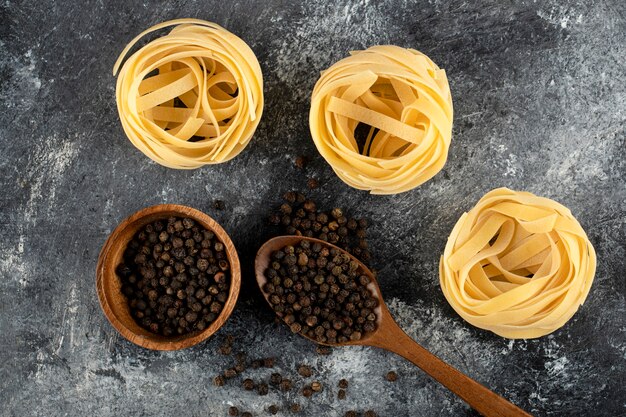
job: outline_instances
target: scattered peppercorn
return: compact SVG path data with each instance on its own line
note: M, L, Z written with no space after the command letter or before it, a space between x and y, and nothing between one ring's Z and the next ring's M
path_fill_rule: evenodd
M225 380L223 376L219 375L215 377L214 376L213 382L215 386L219 386L220 387L224 385L225 384Z
M347 389L349 384L348 385L348 381L345 379L341 379L338 384L338 387L342 389Z
M281 374L277 373L272 373L270 379L270 383L275 386L278 386L282 380L282 378Z
M225 355L230 355L232 352L232 347L228 345L222 345L218 350L220 354Z
M235 360L239 363L245 363L246 359L247 356L245 352L238 352L235 356Z
M228 379L235 377L237 374L237 372L235 368L229 368L224 371L224 377Z
M311 389L315 392L320 392L322 389L322 384L318 381L313 381L311 384Z
M295 166L299 169L303 169L306 165L308 158L304 156L300 155L301 156L297 156L295 160Z
M304 377L310 377L312 374L312 370L310 366L304 365L300 365L297 370L300 375Z
M270 405L268 408L268 412L273 415L275 415L277 414L279 410L278 406L274 405Z
M364 417L377 417L377 414L372 410L368 410L364 412Z
M339 400L344 400L346 397L346 391L344 389L340 389L338 390L338 394L337 396Z
M377 316L374 309L378 306L378 301L367 286L369 279L366 275L360 274L358 262L354 260L346 253L336 248L319 243L303 240L294 246L288 245L272 254L273 263L264 271L268 281L262 288L277 315L290 325L290 329L320 343L339 344L361 340L365 334L377 330L376 322Z
M241 415L241 417L252 417L252 414L249 412L243 412Z
M150 223L142 228L132 237L123 254L123 261L116 267L116 272L121 281L121 290L127 300L131 315L140 326L153 333L168 337L204 330L217 319L228 297L230 285L229 265L224 246L211 231L206 229L190 218L171 217Z
M389 371L386 375L386 380L392 382L396 381L398 377L396 372L392 371Z
M363 219L358 220L345 215L343 209L335 208L329 213L317 209L316 202L307 199L303 194L291 191L282 196L285 201L276 212L271 214L269 219L270 223L282 228L281 234L293 235L317 238L332 243L349 252L367 265L371 257L366 239L367 220Z
M263 396L268 394L269 390L269 388L267 384L265 383L261 383L257 385L257 389L258 395L259 395Z
M239 411L237 407L233 406L232 405L229 409L229 416L233 416L234 417L239 416Z
M219 210L224 210L225 208L225 203L221 200L215 200L213 203L213 205L214 209Z
M253 360L250 365L251 368L253 369L257 369L261 367L262 366L262 362L259 360Z
M271 357L268 358L264 358L262 362L264 367L267 368L274 368L275 358Z
M242 385L245 390L250 391L254 390L255 386L255 385L252 379L247 378L243 380Z
M350 410L352 411L347 411L344 415L344 417L357 417L358 415L359 414L355 411Z
M319 183L317 179L313 178L309 178L307 181L307 185L309 189L314 190L312 189L316 189L319 187Z
M280 390L284 392L290 391L292 388L292 382L290 379L284 378L283 378L279 385Z
M292 403L290 406L290 411L294 413L299 413L301 410L302 409L300 404L296 403Z
M306 386L301 390L301 394L305 397L310 397L313 395L313 391L310 386Z
M332 348L328 346L321 345L317 345L316 348L316 353L318 353L320 355L330 355L332 352Z

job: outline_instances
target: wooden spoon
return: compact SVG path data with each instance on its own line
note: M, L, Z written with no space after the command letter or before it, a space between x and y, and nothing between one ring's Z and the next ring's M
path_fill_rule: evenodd
M361 340L337 344L322 343L331 346L356 345L374 346L393 352L409 360L458 396L483 415L489 417L531 416L530 415L479 383L460 372L431 353L412 339L400 328L391 315L384 302L377 282L371 271L357 259L348 253L326 242L317 239L295 236L280 236L267 241L258 251L255 261L255 271L257 282L265 298L269 302L269 296L262 290L267 280L264 274L271 261L271 254L276 251L288 245L296 246L301 240L307 240L313 243L317 242L329 248L334 248L349 255L351 259L357 261L359 265L358 273L366 275L370 278L369 290L378 298L379 303L375 310L377 317L377 330L364 334ZM308 338L314 342L320 344L316 340Z

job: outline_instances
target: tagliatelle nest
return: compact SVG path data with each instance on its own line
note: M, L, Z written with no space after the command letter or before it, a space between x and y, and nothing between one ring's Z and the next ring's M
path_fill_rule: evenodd
M445 72L425 55L415 50L386 45L375 46L363 51L357 51L324 71L316 84L312 95L309 122L312 137L318 150L342 180L353 187L377 194L390 194L403 192L414 188L428 180L441 170L446 161L451 138L453 114L452 100ZM355 131L361 123L369 126L369 134L362 145L355 139Z
M196 19L178 19L158 24L138 35L121 53L114 67L113 74L117 73L122 62L133 46L146 34L171 26L175 26L169 33L148 43L129 57L119 71L116 89L117 106L124 131L134 146L158 163L171 168L188 169L227 161L239 154L249 142L260 120L263 109L263 83L261 69L253 52L244 41L216 24Z
M445 297L454 309L469 323L508 338L536 338L552 332L564 325L574 314L586 298L594 278L596 266L596 254L583 229L568 209L555 201L525 192L515 192L503 187L489 192L467 213L460 218L450 236L440 263L440 284Z

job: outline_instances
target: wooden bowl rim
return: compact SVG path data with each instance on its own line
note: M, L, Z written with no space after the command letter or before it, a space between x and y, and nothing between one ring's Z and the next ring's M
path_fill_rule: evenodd
M238 254L230 237L220 224L208 215L191 207L175 204L161 204L144 208L123 219L110 234L104 244L99 254L96 271L96 288L100 305L107 319L117 332L132 343L148 349L168 351L184 349L195 345L207 339L221 328L231 315L239 295L241 284L241 270ZM202 331L189 333L185 335L168 338L157 335L152 336L146 329L145 334L138 334L127 327L115 314L108 301L105 286L105 281L117 277L115 273L116 265L111 264L114 260L109 258L111 250L118 241L119 237L127 228L136 226L145 217L152 216L162 214L164 219L172 215L179 217L190 217L215 234L224 245L230 265L231 281L228 298L217 319L208 327ZM125 246L128 242L121 243Z

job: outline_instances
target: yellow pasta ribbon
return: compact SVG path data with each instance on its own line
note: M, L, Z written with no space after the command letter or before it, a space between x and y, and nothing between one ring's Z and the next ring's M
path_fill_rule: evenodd
M502 187L488 193L468 212L463 214L453 229L440 262L440 284L444 295L456 312L474 326L491 331L505 338L535 338L551 333L565 324L585 301L593 281L596 267L596 253L585 232L568 209L555 201L526 192L517 192Z
M340 178L349 185L358 189L368 190L374 194L395 194L413 189L436 175L445 164L451 139L453 112L452 100L445 71L441 69L425 55L415 50L388 45L383 45L352 53L323 72L312 93L309 121L312 138L318 150ZM354 135L355 130L360 123L370 127L365 145L360 147Z
M119 115L124 131L135 147L159 164L175 169L191 169L227 161L239 154L250 141L260 121L264 104L262 75L260 66L252 50L244 41L216 24L196 19L178 19L158 24L141 33L125 47L114 66L113 75L119 72L116 88L116 98ZM146 34L171 26L175 26L169 33L150 42L135 52L122 64L132 47Z

